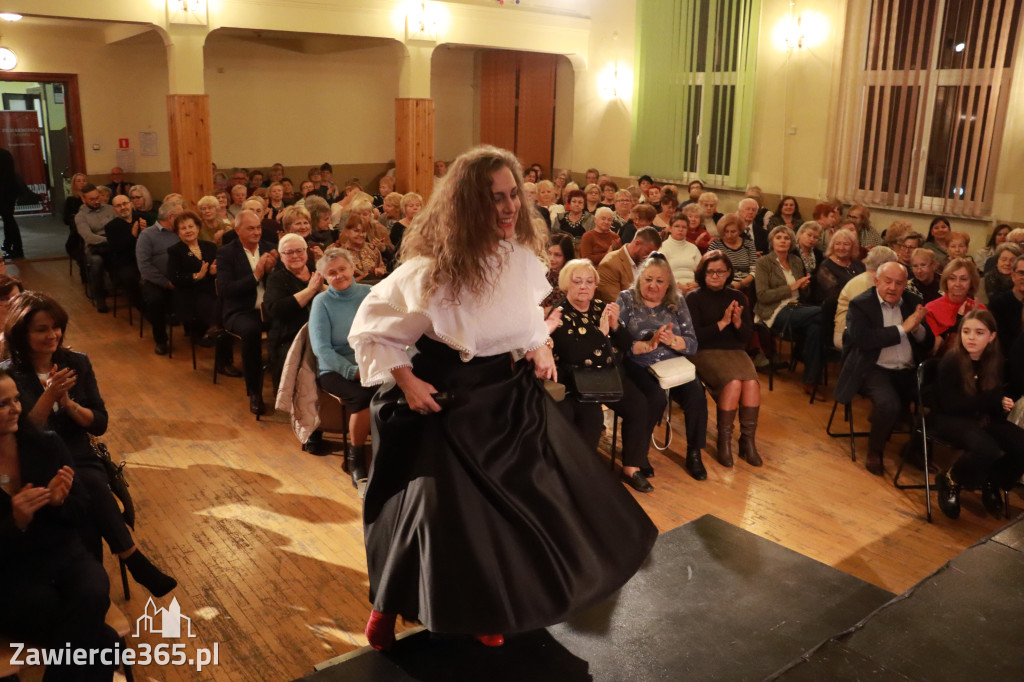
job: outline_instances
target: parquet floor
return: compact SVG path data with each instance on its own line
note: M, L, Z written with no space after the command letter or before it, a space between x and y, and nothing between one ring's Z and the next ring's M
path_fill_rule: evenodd
M241 380L222 378L215 387L211 382L212 351L200 349L199 371L193 371L187 345L179 342L173 358L155 356L149 329L141 340L122 309L119 319L96 313L86 300L77 278L69 278L66 261L26 262L19 268L28 288L47 291L64 303L71 315L67 344L90 355L110 414L110 427L105 439L114 455L128 460L127 474L138 511L137 539L148 555L179 579L180 587L174 592L197 637L187 640L187 651L218 644L220 664L197 673L190 668L152 665L135 668L139 680L286 680L311 672L313 664L366 644L362 632L368 610L360 505L337 455L321 458L302 453L284 414L274 414L257 423L249 412ZM680 433L667 453L652 452L656 492L637 497L663 532L708 513L893 592L903 591L966 547L998 528L1002 521L985 516L977 496L965 495L963 515L954 523L936 511L933 525L923 521L923 491L897 491L890 480L895 465L887 459L888 477L876 478L849 460L846 442L823 434L832 400L808 404L794 377L783 372L770 394L765 381L759 445L767 465L755 470L741 462L726 470L705 455L709 481L697 484L681 468L685 437ZM131 621L143 614L148 595L135 584L132 600L122 606ZM123 603L115 564L108 558L115 602ZM156 645L165 640L150 634L132 641ZM866 415L857 411L858 429L866 425Z

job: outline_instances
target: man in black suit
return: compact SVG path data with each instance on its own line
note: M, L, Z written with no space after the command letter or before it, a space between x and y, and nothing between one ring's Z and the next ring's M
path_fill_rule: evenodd
M14 216L16 201L23 196L34 196L16 170L13 154L5 148L0 148L0 218L3 222L4 235L2 248L5 256L14 259L19 259L24 257L21 235L19 227Z
M847 403L859 392L872 401L871 425L866 468L873 474L882 476L884 448L903 410L914 400L916 393L916 366L933 346L934 337L928 325L924 323L926 312L918 297L906 291L908 274L905 267L897 262L889 262L879 267L876 274L876 286L850 300L844 346L847 352L834 395L838 402Z
M106 224L104 230L109 248L105 262L105 266L115 284L125 289L128 294L131 305L141 310L141 288L140 275L136 260L136 247L139 234L147 227L145 219L134 213L131 201L128 196L121 194L113 197L111 205L114 210L116 217Z
M262 231L260 217L252 210L243 210L237 215L235 225L236 240L219 249L217 255L217 279L224 328L241 338L243 370L251 412L260 415L264 407L260 382L262 357L261 336L263 328L260 311L266 280L277 261L277 254L273 244L261 240Z

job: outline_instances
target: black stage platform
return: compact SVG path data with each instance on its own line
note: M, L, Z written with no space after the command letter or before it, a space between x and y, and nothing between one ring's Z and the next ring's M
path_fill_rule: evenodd
M788 682L828 680L928 681L941 682L1024 680L1024 517L1019 517L1011 525L966 550L910 590L873 613L849 631L837 635L772 678Z
M567 622L542 630L506 638L504 647L490 649L468 638L443 639L422 631L400 640L387 656L364 647L303 680L326 682L438 680L537 681L760 680L783 668L836 633L850 628L892 598L892 594L708 515L660 536L646 565L613 599Z

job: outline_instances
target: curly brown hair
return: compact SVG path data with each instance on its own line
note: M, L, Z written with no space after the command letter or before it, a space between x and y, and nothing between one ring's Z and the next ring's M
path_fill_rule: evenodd
M511 152L488 145L481 145L459 156L452 164L423 209L416 215L402 240L399 259L403 262L420 255L434 261L422 296L425 302L441 288L448 287L448 299L457 303L463 292L481 298L488 293L501 270L495 271L493 257L502 239L497 227L497 214L491 192L493 174L505 167L513 173L519 197L524 197L521 165ZM545 262L547 231L534 225L530 218L530 212L524 204L518 212L515 228L516 240Z

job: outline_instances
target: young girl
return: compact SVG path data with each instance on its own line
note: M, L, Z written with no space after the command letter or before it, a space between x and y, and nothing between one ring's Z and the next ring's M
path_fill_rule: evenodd
M940 509L950 518L957 519L960 511L960 488L981 489L983 505L989 513L997 517L1003 513L1002 490L1009 490L1024 472L1024 430L1007 421L1005 413L1012 408L1013 400L1003 395L1002 374L1003 357L996 341L996 321L987 310L973 310L965 315L961 323L955 347L941 359L932 391L933 403L929 426L936 435L964 451L951 468L936 477Z

